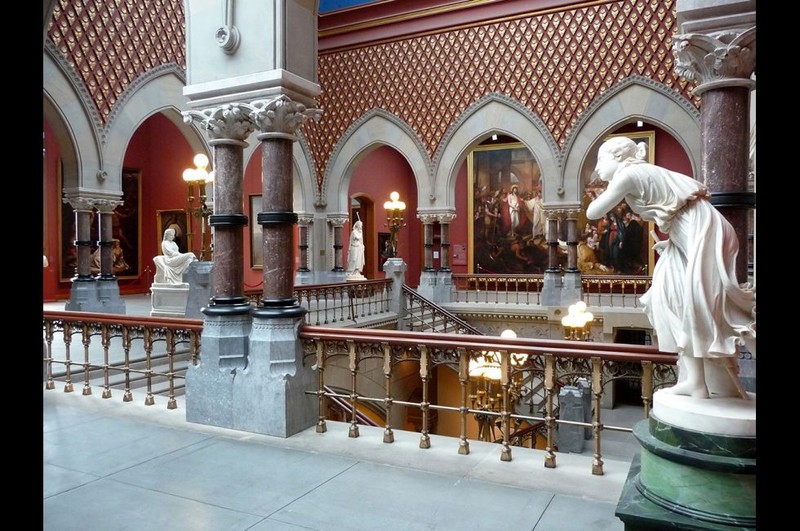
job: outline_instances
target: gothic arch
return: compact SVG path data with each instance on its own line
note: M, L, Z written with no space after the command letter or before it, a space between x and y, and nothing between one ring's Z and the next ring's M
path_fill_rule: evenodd
M594 169L596 152L603 137L615 129L625 124L640 120L653 124L670 133L680 144L688 155L694 175L699 175L701 164L701 132L700 113L693 104L673 90L651 79L638 76L631 76L605 92L584 112L570 133L565 144L562 180L562 200L572 203L579 203L589 168Z
M360 118L346 131L333 151L323 182L321 194L321 203L327 203L329 213L349 213L349 200L348 191L351 175L360 160L369 152L382 145L390 146L399 152L408 162L414 174L419 199L428 197L431 192L429 187L431 164L423 145L409 126L396 116L381 109L373 109ZM325 200L330 194L330 200Z
M559 167L559 152L556 143L544 123L528 109L516 100L500 94L488 94L467 109L455 122L445 136L435 156L436 166L431 198L431 203L437 202L437 209L455 210L455 182L460 168L470 151L486 138L494 133L512 136L522 142L533 154L540 167L543 180L543 197L546 203L549 189L560 174Z

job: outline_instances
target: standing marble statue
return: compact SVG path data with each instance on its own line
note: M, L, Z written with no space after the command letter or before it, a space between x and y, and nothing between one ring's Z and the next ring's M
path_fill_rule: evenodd
M160 284L183 284L182 275L197 258L192 252L180 253L178 246L174 241L175 235L175 229L169 228L164 231L162 243L162 255L157 256L153 259L156 266L156 271L154 282Z
M362 227L362 221L359 220L354 223L349 242L347 265L347 280L362 280L366 278L362 274L365 262L365 250Z
M653 222L670 237L654 244L659 257L653 272L651 288L640 298L646 314L656 333L660 351L679 353L678 383L665 391L675 394L701 398L737 396L749 398L738 377L738 346L744 343L755 357L755 291L747 286L740 286L736 280L735 266L739 243L733 227L708 200L710 194L702 183L690 177L645 162L645 144L638 146L628 137L615 137L603 143L599 149L595 172L609 187L587 206L586 214L589 219L599 219L623 200L644 220Z

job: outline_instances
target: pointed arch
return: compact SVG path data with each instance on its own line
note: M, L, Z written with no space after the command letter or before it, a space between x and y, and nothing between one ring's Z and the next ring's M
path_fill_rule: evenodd
M437 201L437 209L455 209L455 183L459 170L470 151L492 134L508 135L519 140L530 150L540 167L543 181L543 194L547 195L547 191L560 174L559 167L560 156L557 144L542 120L519 102L501 94L492 93L485 96L465 110L448 131L434 157L436 166L433 183L432 202Z
M675 91L651 79L635 75L610 88L583 113L568 137L564 147L563 198L571 202L579 202L583 192L584 173L594 168L594 160L588 160L596 156L596 148L606 135L624 124L639 120L653 124L670 133L684 149L688 155L694 175L700 175L702 142L700 113L693 104Z
M423 198L431 195L430 180L432 164L421 142L411 127L398 117L382 109L373 109L354 122L342 137L333 152L324 177L321 194L321 200L328 204L328 212L347 213L349 204L348 190L351 176L359 161L369 152L382 145L392 147L406 159L412 169L416 182L418 197Z

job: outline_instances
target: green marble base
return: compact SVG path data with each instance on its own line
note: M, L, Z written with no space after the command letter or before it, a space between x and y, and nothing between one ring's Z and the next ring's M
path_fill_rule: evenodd
M652 417L635 424L633 432L643 449L634 459L615 514L624 522L626 531L646 531L668 529L703 530L744 530L755 529L756 472L755 467L755 437L740 437L705 434L668 425Z

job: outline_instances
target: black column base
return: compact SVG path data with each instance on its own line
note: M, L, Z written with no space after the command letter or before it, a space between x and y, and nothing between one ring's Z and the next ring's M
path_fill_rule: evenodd
M296 298L288 298L284 299L262 299L260 306L252 310L252 316L266 319L285 318L290 318L301 317L307 313L307 309L299 305Z
M204 315L211 316L226 316L241 315L249 313L254 307L248 302L246 297L230 297L222 298L212 297L208 306L204 307L200 310Z

